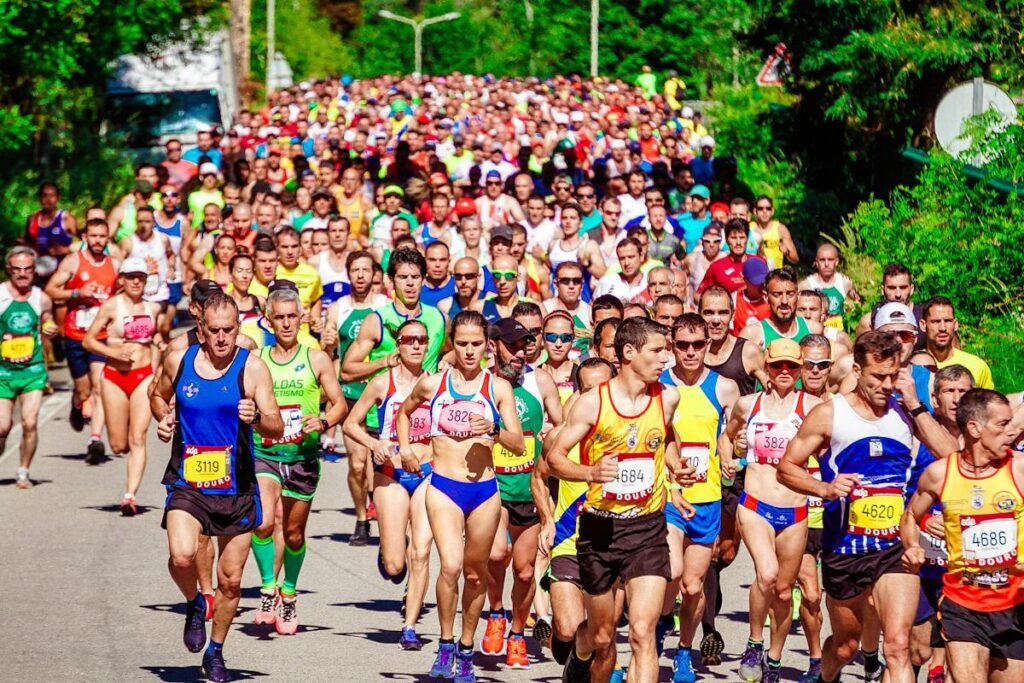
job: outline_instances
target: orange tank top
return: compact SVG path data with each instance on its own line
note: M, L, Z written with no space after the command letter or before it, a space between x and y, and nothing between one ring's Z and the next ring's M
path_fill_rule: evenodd
M79 341L83 340L87 331L95 318L102 303L112 296L116 286L117 274L110 256L105 256L102 265L95 265L81 252L78 256L78 268L66 284L66 289L79 291L79 295L67 301L67 312L64 322L64 333L67 338ZM82 294L83 289L88 290L88 294ZM105 338L105 331L99 338Z

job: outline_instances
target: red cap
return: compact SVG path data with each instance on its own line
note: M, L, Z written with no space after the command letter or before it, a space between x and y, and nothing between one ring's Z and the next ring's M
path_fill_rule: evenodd
M435 172L430 175L429 180L430 184L433 185L437 184L442 185L448 184L449 181L447 176L441 172Z
M477 210L474 200L468 197L462 197L456 202L455 209L455 213L460 217L472 216L476 214Z

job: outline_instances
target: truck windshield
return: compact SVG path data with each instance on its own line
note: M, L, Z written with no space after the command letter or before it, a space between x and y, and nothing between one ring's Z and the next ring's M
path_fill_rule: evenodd
M108 95L106 102L106 118L111 131L127 135L127 145L132 148L143 148L159 145L161 136L174 136L192 133L199 129L206 129L221 121L220 108L216 90L149 93L121 93Z

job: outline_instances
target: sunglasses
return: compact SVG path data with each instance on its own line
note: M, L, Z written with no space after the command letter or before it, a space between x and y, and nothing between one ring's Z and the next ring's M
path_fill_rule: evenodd
M772 206L757 206L756 205L755 210L760 211L765 211L772 210Z
M553 191L559 192L557 191L569 192L571 191L571 187L565 186L556 186Z
M583 279L582 277L562 277L558 279L558 283L561 284L573 286L577 286L582 285Z
M406 335L396 339L400 344L417 345L422 346L427 344L428 340L427 336L423 335Z
M544 333L544 341L551 343L569 343L573 341L574 337L572 333Z
M503 182L499 181L486 181L486 185L491 186L500 186L504 184Z
M527 328L528 333L536 338L540 336L542 332L542 327L538 326L538 327Z
M591 193L583 194L584 193L579 193L576 195L578 199L591 199L595 197L595 194Z
M178 197L180 193L172 191L168 191L170 192L165 192L164 191L163 196L168 197Z
M832 367L833 363L832 361L827 359L821 360L813 360L805 359L803 362L804 368L810 371L824 371L828 370Z
M496 281L503 279L507 281L512 281L516 279L519 274L514 271L495 271L497 270L491 272Z
M800 368L800 364L792 361L777 361L779 362L767 363L768 368L778 371L784 370L795 371Z
M916 341L918 335L916 332L905 330L900 330L892 332L904 343L908 343Z
M707 344L707 340L698 340L694 341L680 340L676 340L674 344L675 349L679 351L686 351L690 350L699 351L704 349Z
M476 279L478 273L455 273L453 277L457 280L471 280Z

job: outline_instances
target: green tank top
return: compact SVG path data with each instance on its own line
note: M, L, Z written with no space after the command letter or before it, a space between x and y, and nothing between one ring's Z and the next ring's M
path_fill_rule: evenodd
M340 321L338 331L338 357L343 360L349 348L356 339L365 320L375 309L367 307L359 309L350 309L345 317ZM367 381L351 382L342 384L343 395L348 399L357 400L365 389Z
M33 287L28 299L24 301L14 300L11 291L11 285L0 285L0 366L0 379L23 378L28 373L46 373L40 331L40 322L42 293L39 288Z
M260 349L259 356L266 364L272 377L276 397L284 423L284 433L280 439L267 439L256 436L256 455L266 459L285 462L293 462L317 458L319 448L319 432L302 434L303 418L310 415L320 416L321 388L311 362L310 348L299 343L298 349L291 361L281 364L272 359L270 346Z
M443 315L437 308L421 303L419 316L415 318L426 327L428 343L422 366L424 372L429 374L436 372L440 352L445 334L445 323ZM397 347L395 337L398 329L408 318L398 312L393 303L374 311L381 321L382 332L380 341L367 358L371 362L387 356L395 351ZM379 428L376 411L370 411L367 416L366 426L375 429Z
M507 502L529 502L533 500L530 488L530 482L540 445L537 435L543 427L544 419L544 409L536 379L536 369L526 373L521 380L513 389L516 410L522 427L526 448L522 456L513 454L498 443L494 443L492 456L501 499Z
M810 333L806 320L798 316L795 318L797 328L796 332L793 336L787 337L783 335L771 324L770 319L761 320L760 323L764 338L763 350L767 349L768 345L777 339L788 338L798 343L806 336Z
M832 286L821 288L827 299L828 305L827 315L832 316L841 316L844 312L845 295L837 288Z

